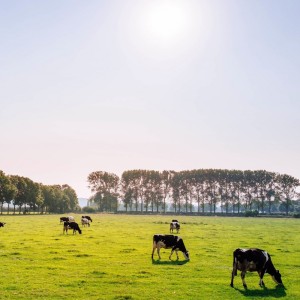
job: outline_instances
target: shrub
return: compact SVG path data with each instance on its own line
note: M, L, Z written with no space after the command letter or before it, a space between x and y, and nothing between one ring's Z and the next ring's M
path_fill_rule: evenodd
M259 213L257 212L259 211L256 210L252 211L246 211L245 213L245 217L257 217Z
M83 211L87 213L95 213L96 212L94 208L90 207L83 207L82 210Z

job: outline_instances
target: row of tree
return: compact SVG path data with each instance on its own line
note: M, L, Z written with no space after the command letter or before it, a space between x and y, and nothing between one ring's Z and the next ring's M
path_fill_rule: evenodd
M116 174L101 171L93 172L88 175L88 182L93 195L89 201L97 205L99 211L109 211L114 212L118 210L121 204L126 211L147 212L166 212L168 208L176 213L184 212L215 213L219 208L224 213L256 210L263 213L269 213L284 209L286 215L292 210L300 210L295 204L298 196L299 180L289 175L270 172L263 170L249 171L213 169L199 169L195 170L178 172L172 171L134 170L124 171L120 179ZM29 210L37 212L63 213L80 209L77 196L75 190L68 185L45 185L35 182L28 178L15 175L7 175L0 169L0 209L2 214L5 203L8 211L12 205L14 213Z
M257 210L262 213L271 213L283 209L286 214L290 213L291 208L295 209L294 203L299 196L297 192L300 180L289 175L270 172L264 170L250 171L215 169L198 169L194 170L177 172L173 171L135 170L124 171L120 179L116 174L100 171L90 173L88 177L89 187L94 194L89 201L97 205L100 211L117 211L119 201L124 205L126 211L135 211L146 212L151 211L166 212L168 205L176 213L182 212L215 213L218 208L225 213Z
M42 213L46 212L53 213L64 213L68 211L73 211L79 209L78 200L75 190L68 185L44 185L40 183L37 183L28 178L15 175L7 175L2 171L0 169L0 205L1 215L3 211L4 204L6 204L8 214L12 205L14 214L16 210L20 213L29 210Z

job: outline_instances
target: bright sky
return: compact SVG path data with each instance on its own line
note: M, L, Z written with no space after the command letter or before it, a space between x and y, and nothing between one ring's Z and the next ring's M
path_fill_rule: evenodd
M22 1L4 0L0 2L0 169L8 175L20 175L45 184L68 184L76 190L78 197L90 197L91 193L87 186L87 176L94 171L109 171L121 176L123 171L132 169L171 170L178 171L205 168L220 168L246 170L262 169L291 175L300 179L300 81L300 1L296 0L181 0L81 0Z

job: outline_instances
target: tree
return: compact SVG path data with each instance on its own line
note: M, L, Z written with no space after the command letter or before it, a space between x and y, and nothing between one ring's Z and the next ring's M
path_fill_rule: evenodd
M197 202L198 208L197 210L199 214L200 212L200 205L202 209L203 214L204 213L204 209L205 197L204 198L205 190L205 180L204 171L200 169L201 170L193 170L191 173L191 181L194 188L196 200Z
M96 193L93 199L98 204L99 210L111 210L115 211L117 209L117 205L116 205L119 194L118 192L119 188L119 177L115 174L102 171L96 171L98 172L93 172L89 174L88 179L89 187L92 191Z
M55 186L47 185L43 185L42 188L42 192L44 199L44 207L46 212L56 212L58 211L57 206L58 208L58 200L56 197L55 191L56 187Z
M17 206L21 207L22 205L25 201L25 195L27 187L27 184L25 180L25 177L23 177L16 175L12 175L10 178L15 187L16 187L17 191L13 199L13 211L14 215L16 211L16 206ZM20 214L20 209L19 212Z
M277 178L277 180L279 184L280 195L284 198L285 202L285 209L286 215L288 215L289 209L289 207L291 204L292 199L297 195L296 190L298 186L299 188L299 179L297 179L289 175L283 174L284 175L279 175Z
M64 196L63 197L64 200L63 200L66 205L65 206L65 210L73 211L78 209L79 206L77 194L73 188L66 184L65 184L61 186Z
M160 173L160 174L161 194L163 203L162 202L163 207L163 211L165 214L166 210L166 201L172 194L172 186L171 184L173 176L174 178L175 172L173 171L168 170L170 171L164 171Z
M251 211L252 209L254 199L255 195L255 179L254 172L249 170L245 170L247 171L244 171L244 177L243 188L245 191L245 201L246 199L245 205L245 209Z
M3 205L5 201L8 205L8 209L11 201L15 196L17 192L17 190L16 188L11 181L9 176L6 176L4 172L0 170L0 194L1 212L2 215L3 211Z

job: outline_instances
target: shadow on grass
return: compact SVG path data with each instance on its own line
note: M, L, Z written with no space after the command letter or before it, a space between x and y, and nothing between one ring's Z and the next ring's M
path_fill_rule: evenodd
M269 289L265 287L261 289L252 290L246 289L242 289L236 288L234 289L238 291L244 296L249 297L252 299L256 297L258 298L261 297L269 297L278 298L285 297L286 295L286 290L284 286L277 286L273 289Z
M172 261L173 260L166 261L156 260L152 259L152 264L159 265L182 265L186 264L189 260L179 261L180 260Z

